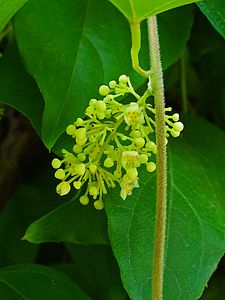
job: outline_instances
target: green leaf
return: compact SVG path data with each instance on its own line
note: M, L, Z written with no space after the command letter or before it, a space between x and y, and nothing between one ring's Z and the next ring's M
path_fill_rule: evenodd
M63 274L51 268L39 265L31 264L26 265L17 265L0 269L0 298L10 300L19 300L23 299L30 300L41 300L39 299L48 300L77 299L82 300L86 300L91 299L83 293L73 282L73 281Z
M165 70L179 59L182 55L186 44L190 36L193 22L193 13L192 6L184 6L165 13L160 14L158 18L159 35L160 43L160 53L161 51L163 69ZM147 47L147 45L143 47ZM176 25L179 24L179 26Z
M68 265L66 270L65 266L60 265L56 268L60 271L65 270L67 275L71 277L85 293L89 295L92 299L105 300L127 300L127 295L122 285L120 277L119 269L117 263L110 247L108 246L86 246L70 244L67 243L66 246L72 259L73 263L71 269Z
M141 21L149 17L177 7L192 3L197 1L189 0L172 0L168 1L162 0L154 0L150 1L142 0L108 0L111 2L120 10L129 21Z
M51 148L65 129L67 125L73 122L78 116L82 116L90 98L98 97L98 89L101 84L107 84L109 80L118 78L122 73L129 74L136 88L146 80L132 70L130 58L130 32L129 25L120 13L109 2L101 0L85 1L78 0L64 3L64 0L50 1L30 0L15 17L15 31L21 54L28 70L37 82L45 99L45 109L43 119L42 139L47 147ZM187 7L162 15L159 22L164 68L166 68L178 59L189 36L192 19L191 9ZM148 51L143 51L143 61L148 69L149 65ZM148 49L147 34L143 44L143 49ZM172 26L168 32L168 21L175 25L179 22L180 26Z
M105 213L97 211L94 207L90 206L86 207L82 206L76 198L76 200L72 200L65 203L33 223L27 229L23 239L33 243L56 242L69 242L81 244L108 244L108 237Z
M27 117L30 121L33 126L40 135L41 133L41 123L44 106L44 101L37 87L35 82L27 73L24 69L21 62L19 57L17 48L14 43L6 52L0 60L0 102L11 106L19 111Z
M63 241L86 244L107 244L109 243L107 230L106 217L105 213L97 211L93 206L85 207L81 205L77 199L68 201L71 197L71 195L64 196L63 198L56 193L55 187L58 182L54 177L54 169L49 170L50 165L50 161L48 160L46 165L41 163L40 170L34 170L32 177L33 182L29 184L35 189L32 193L27 189L27 193L24 197L24 203L29 202L29 212L33 214L31 222L35 219L40 218L33 222L28 228L23 239L35 244L47 242L59 242ZM22 202L17 194L15 197L15 201ZM26 191L24 188L24 194ZM25 207L26 212L26 204Z
M168 152L168 206L165 272L164 297L168 300L177 300L198 299L225 250L225 235L224 228L225 206L224 196L225 192L225 172L225 161L220 158L225 157L225 134L216 127L199 118L188 116L182 119L186 120L184 132L180 138L171 140ZM124 285L132 300L145 300L149 299L151 284L155 208L155 175L150 175L143 171L140 175L140 188L135 190L133 194L126 201L122 201L117 192L111 194L110 199L106 200L106 211L108 216L109 232L112 247L120 268Z
M201 10L206 16L217 31L225 38L225 11L224 0L205 0L200 2L199 1L198 5Z
M7 1L9 0L0 0L0 33L4 28L5 26L8 22L19 9L25 4L27 0L13 0Z
M15 31L20 51L29 72L36 80L45 100L45 109L43 117L43 127L42 134L43 140L47 147L51 148L68 124L72 123L76 117L82 115L90 99L98 96L98 89L100 85L118 77L121 73L133 74L130 61L130 34L127 22L111 4L103 0L84 1L80 0L72 1L56 0L30 0L15 17ZM140 76L134 74L140 83L144 80ZM117 41L122 41L119 47Z
M19 184L15 192L2 209L0 215L0 266L6 265L22 263L34 262L36 258L39 247L31 244L26 241L21 240L27 227L38 218L46 213L50 210L55 208L59 202L59 198L53 189L54 182L53 181L53 174L46 170L46 166L42 164L40 170L32 168L33 173L29 184Z
M3 209L0 215L0 262L1 266L6 265L21 263L34 262L37 254L38 248L36 245L33 245L21 240L25 229L35 218L32 213L32 211L36 211L31 207L39 207L39 203L37 195L37 191L32 187L26 186L21 186ZM27 200L32 193L32 202ZM37 219L38 214L37 212L36 217Z

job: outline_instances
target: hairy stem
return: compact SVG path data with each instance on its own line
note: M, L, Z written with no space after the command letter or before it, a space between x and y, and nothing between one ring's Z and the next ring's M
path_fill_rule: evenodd
M131 53L132 65L135 71L136 71L141 75L148 78L149 76L149 72L151 71L146 71L141 68L139 64L139 53L141 46L141 39L140 22L138 21L134 22L132 22L130 23L131 33L132 45L131 49Z
M152 300L162 300L163 298L164 263L165 245L166 217L167 180L167 160L166 147L165 124L165 107L164 88L162 68L160 54L160 50L158 33L157 20L156 16L148 18L148 24L150 56L150 60L152 76L150 80L155 102L156 118L156 125L157 165L157 181L156 204L156 217L155 228L153 260L152 285Z

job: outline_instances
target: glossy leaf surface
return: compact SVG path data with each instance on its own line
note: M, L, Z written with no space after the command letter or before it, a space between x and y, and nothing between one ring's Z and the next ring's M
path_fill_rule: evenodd
M106 83L114 77L118 77L122 73L132 73L129 57L130 37L128 33L128 25L125 19L120 22L115 22L120 14L110 3L103 1L104 10L97 0L91 1L75 0L77 1L53 0L48 1L42 0L30 0L15 18L16 35L20 50L28 70L36 80L45 99L45 107L42 132L43 140L50 149L69 123L73 122L76 117L83 114L85 108L90 99L98 95L98 88L101 84ZM119 48L118 41L123 41ZM127 52L128 60L124 59ZM139 82L144 81L139 76Z
M163 12L171 9L174 8L195 2L196 1L190 0L172 0L168 1L162 0L154 0L150 1L142 0L110 0L124 15L129 21L141 21L151 16L156 15Z
M27 0L9 0L11 1L5 0L0 0L0 32L2 31L8 22L19 9L25 4Z
M199 118L192 118L188 116L184 132L181 137L175 140L170 140L170 145L168 151L169 168L168 177L168 210L166 251L164 297L168 300L183 299L198 299L211 275L214 271L225 250L225 233L224 229L225 211L225 188L224 184L225 176L224 170L225 164L221 157L225 157L225 136L222 131ZM106 209L109 221L109 233L114 253L120 266L123 282L132 300L149 300L151 285L152 255L154 228L155 198L155 175L150 175L143 172L140 176L140 189L135 191L126 201L122 201L117 192L111 195L110 199L106 199Z
M108 239L106 221L106 217L104 212L95 210L93 206L85 207L81 205L77 199L76 200L72 200L65 203L60 206L46 215L42 217L30 225L26 231L24 238L26 240L33 243L56 242L70 242L80 244L108 244Z
M128 23L112 4L102 0L84 1L78 0L69 2L61 0L53 1L44 1L30 0L17 15L15 19L15 32L21 54L28 70L35 79L45 99L45 108L43 117L42 138L47 147L51 148L65 129L67 125L73 122L78 116L82 116L89 100L94 97L98 97L98 89L101 84L107 84L109 80L118 78L122 73L129 74L136 87L140 86L145 80L132 70L130 58L130 31ZM181 54L189 35L192 22L192 11L188 8L181 9L167 14L163 14L160 18L160 37L162 45L163 64L165 69L177 60ZM144 65L149 68L147 36L144 35L142 59ZM180 27L172 26L169 32L167 22L174 24L180 23Z
M49 299L50 300L73 299L86 300L91 299L83 293L73 282L73 281L63 274L53 269L39 265L31 264L25 265L17 265L0 269L0 298L10 300L20 300L24 299L29 300L38 300L42 299L45 300Z

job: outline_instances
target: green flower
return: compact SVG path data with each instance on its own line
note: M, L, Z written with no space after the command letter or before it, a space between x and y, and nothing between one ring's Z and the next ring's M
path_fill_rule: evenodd
M99 92L103 99L91 99L86 109L84 118L78 118L74 123L69 125L66 129L66 133L74 139L74 145L71 151L62 150L63 157L62 161L57 158L53 159L52 165L55 170L56 168L55 177L61 181L57 186L56 190L58 194L62 196L68 194L72 186L76 190L81 190L85 192L79 199L81 204L86 205L92 200L95 208L99 210L104 208L103 197L110 188L115 188L117 185L121 187L120 197L125 200L127 196L132 194L133 188L138 188L138 169L141 165L145 165L147 172L153 172L156 168L154 157L157 152L154 133L155 129L155 108L147 101L151 95L148 89L142 96L138 95L134 90L129 79L126 75L120 75L118 83L114 80L110 81L108 86L104 85L99 88ZM173 109L165 108L165 126L166 136L178 137L183 129L183 125L179 120L179 114L167 115ZM118 101L126 94L130 94L132 101L128 104L124 104Z

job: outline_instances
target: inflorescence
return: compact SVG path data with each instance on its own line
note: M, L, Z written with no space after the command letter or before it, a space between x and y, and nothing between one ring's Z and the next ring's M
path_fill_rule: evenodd
M54 176L61 181L57 186L56 190L58 194L62 196L67 194L71 190L71 186L78 190L84 186L86 190L83 195L79 198L81 204L87 205L92 197L94 201L94 207L99 210L103 209L103 195L107 193L107 189L116 187L117 182L121 189L120 195L122 199L126 199L127 195L131 195L133 188L139 187L138 178L138 169L141 165L145 165L147 172L152 172L157 168L153 157L157 152L157 148L154 140L155 124L155 110L153 106L146 101L151 95L149 87L142 97L134 91L129 78L125 75L120 75L118 84L116 81L110 81L108 86L102 85L99 89L99 94L104 98L101 100L91 99L85 113L85 119L79 118L72 124L66 128L66 133L76 140L71 153L63 148L62 152L64 157L61 161L57 158L53 159L52 164L53 168L57 169ZM184 126L179 120L179 114L166 115L173 110L170 107L165 109L165 126L166 136L178 137ZM126 94L131 94L135 100L127 104L121 104L118 100Z

